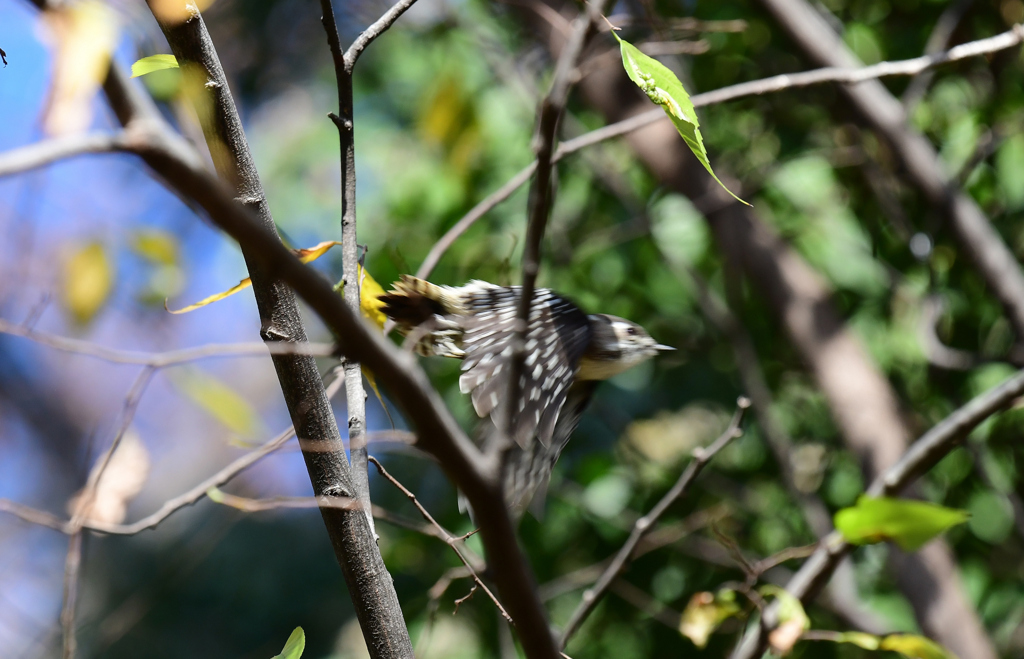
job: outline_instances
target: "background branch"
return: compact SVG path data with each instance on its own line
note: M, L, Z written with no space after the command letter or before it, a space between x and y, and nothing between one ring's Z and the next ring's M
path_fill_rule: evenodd
M678 500L686 495L690 486L706 465L731 441L742 434L741 425L744 414L751 402L745 398L740 398L737 402L737 409L725 431L711 444L706 448L699 448L694 450L692 459L673 486L648 513L635 522L628 538L615 557L605 569L593 587L585 591L579 604L572 614L561 635L560 645L563 649L631 559L643 537L652 530L654 525L669 507Z

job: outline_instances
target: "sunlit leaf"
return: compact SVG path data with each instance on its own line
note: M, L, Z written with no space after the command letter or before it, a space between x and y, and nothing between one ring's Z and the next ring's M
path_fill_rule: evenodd
M92 119L93 98L107 75L112 50L116 46L119 35L117 15L110 6L98 0L86 0L82 2L61 4L44 12L43 20L53 35L55 51L51 86L43 117L43 125L46 132L51 135L74 133L88 128Z
M176 310L167 309L165 301L165 307L171 314L181 314L193 311L230 296L251 286L251 278L245 278L236 285L225 291L207 297L198 302ZM338 241L325 241L311 248L304 248L291 251L304 263L308 263L314 261L322 256L333 247L342 244Z
M742 203L750 205L730 191L716 176L710 164L699 127L699 122L693 105L681 82L672 71L656 60L648 56L631 44L623 40L613 30L613 34L620 44L622 61L629 77L648 97L652 101L663 108L688 146L708 172L729 194Z
M98 480L91 496L87 497L83 489L74 495L68 504L68 511L72 516L81 515L84 519L102 523L115 524L122 523L126 517L128 504L142 489L148 477L150 469L150 461L148 452L138 435L133 429L128 429L124 434L117 448L111 456ZM102 456L92 470L89 481L95 479L95 473L102 465Z
M65 306L77 323L85 323L91 320L108 299L114 283L113 267L102 244L98 243L91 243L74 252L65 264L63 275L62 298Z
M879 649L881 640L879 637L863 632L852 631L848 632L838 633L833 640L836 642L852 644L867 650L875 650Z
M171 233L157 229L143 229L135 232L132 238L131 248L134 252L148 261L155 264L170 265L177 263L179 254L179 244L177 238Z
M131 65L132 78L142 76L152 72L172 68L178 68L179 64L173 54L156 54L139 59Z
M256 410L241 396L225 383L209 374L194 368L182 368L169 371L169 378L180 392L234 433L246 439L253 438L261 434L263 430L263 424Z
M382 309L386 305L378 298L386 293L378 282L359 264L357 271L360 281L360 309L362 316L368 320L382 331L387 319ZM376 382L374 374L363 366L360 370L380 403L390 417L388 409ZM344 295L344 280L334 287Z
M870 498L862 495L855 506L837 511L834 520L835 526L849 542L856 544L870 544L891 540L906 551L915 551L948 528L966 522L970 515L965 511L953 509L921 501L889 498Z
M758 590L762 595L774 597L778 603L778 626L769 633L769 646L774 653L783 656L789 653L795 644L810 626L810 621L799 599L794 596L783 588L772 585L764 585Z
M882 639L878 649L897 652L911 659L957 659L954 655L943 647L927 638L918 635L908 634L892 634Z
M727 619L740 613L741 609L736 602L735 592L731 590L722 590L717 593L703 592L694 593L682 614L679 629L680 634L688 638L699 648L705 647L711 634Z
M305 647L305 639L302 627L296 627L288 638L284 647L281 653L271 659L300 659Z

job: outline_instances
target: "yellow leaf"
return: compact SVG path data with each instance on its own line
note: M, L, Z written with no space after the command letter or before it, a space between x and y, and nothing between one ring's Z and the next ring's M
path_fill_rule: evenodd
M232 295L251 286L251 278L245 278L236 285L225 291L212 295L182 309L172 310L168 308L165 300L165 309L173 314L183 314L208 305Z
M113 285L113 270L103 247L100 243L90 243L72 254L65 264L62 291L64 304L76 322L84 324L91 320L107 300Z
M145 229L134 232L132 243L132 248L134 252L152 263L167 265L174 265L178 259L179 244L175 236L168 232L157 229Z
M176 310L169 309L165 300L165 309L173 314L183 314L208 305L214 302L219 301L251 286L251 278L246 278L228 290L212 295L186 307ZM309 263L321 257L334 246L342 244L338 241L324 241L313 247L291 250L303 263Z
M927 638L911 634L893 634L882 639L879 648L885 650L897 652L911 659L955 659L954 655L941 646Z
M699 648L705 647L711 634L728 618L740 613L741 609L736 603L734 591L726 589L716 594L708 592L698 592L692 596L681 616L679 630L682 635L688 638Z
M176 388L194 403L216 419L231 431L244 438L254 438L264 431L263 424L256 410L242 397L229 386L211 375L194 368L182 368L169 371L169 378Z
M67 4L44 12L44 21L53 35L55 50L52 82L43 117L44 130L51 135L60 135L82 131L90 126L92 115L92 100L107 74L111 53L118 40L117 16L109 6L97 0L86 0L82 2Z
M382 330L387 320L386 316L383 312L384 303L378 298L386 293L378 282L363 268L359 265L360 289L360 309L364 317Z
M302 248L293 250L293 253L304 263L309 263L319 258L332 248L343 244L339 241L324 241L311 248Z

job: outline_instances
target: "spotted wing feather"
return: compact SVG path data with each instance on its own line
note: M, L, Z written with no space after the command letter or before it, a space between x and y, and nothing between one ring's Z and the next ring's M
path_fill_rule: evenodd
M546 446L550 444L553 431L568 390L574 379L579 361L589 342L591 329L587 316L571 302L545 289L537 289L532 301L517 406L512 425L513 439L521 446L526 446L534 435ZM470 393L475 410L481 417L495 414L508 389L509 364L520 290L516 287L481 286L466 296L467 316L464 323L463 348L465 352L460 387L464 393Z

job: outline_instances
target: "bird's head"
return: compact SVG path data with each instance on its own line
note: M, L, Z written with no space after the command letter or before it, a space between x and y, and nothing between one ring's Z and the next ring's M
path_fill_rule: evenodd
M662 351L672 351L672 347L660 344L651 337L643 327L631 321L618 317L605 314L594 314L589 317L593 334L589 348L581 360L578 378L586 380L603 380L614 376L652 357Z

